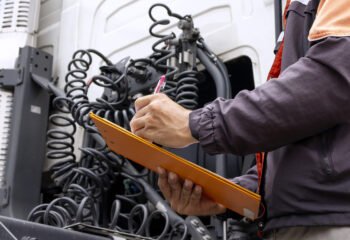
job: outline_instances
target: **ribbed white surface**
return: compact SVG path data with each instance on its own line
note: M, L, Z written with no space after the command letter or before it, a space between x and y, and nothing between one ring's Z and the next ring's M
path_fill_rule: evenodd
M1 21L0 28L0 32L6 32L23 31L28 32L28 28L30 21L29 22L30 6L30 0L22 0L18 1L12 0L0 0L0 15Z
M18 55L19 48L27 45L36 47L36 35L38 27L38 23L40 7L40 0L0 0L0 68L14 68L16 59Z
M5 182L5 177L4 179L6 164L7 156L8 144L10 132L11 115L12 111L13 99L13 95L11 91L7 91L2 89L0 89L0 187L4 186Z

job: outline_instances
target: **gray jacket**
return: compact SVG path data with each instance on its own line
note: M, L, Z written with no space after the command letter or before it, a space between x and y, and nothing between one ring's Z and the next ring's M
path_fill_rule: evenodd
M265 187L265 198L267 210L267 219L265 230L294 226L339 225L350 225L350 81L350 37L346 36L340 37L328 36L311 43L304 41L308 18L316 12L316 1L310 0L306 6L300 1L292 1L288 11L285 32L285 42L282 60L282 73L278 79L273 79L251 91L243 90L233 99L217 99L203 108L193 111L190 115L190 127L193 136L199 140L204 150L209 154L230 153L241 155L268 151ZM257 190L257 174L255 166L245 175L233 180L239 184L253 191Z

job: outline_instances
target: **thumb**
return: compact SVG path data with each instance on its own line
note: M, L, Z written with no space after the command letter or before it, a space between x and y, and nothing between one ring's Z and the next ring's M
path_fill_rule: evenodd
M217 214L220 214L226 212L227 208L224 206L220 204L217 204L216 207Z

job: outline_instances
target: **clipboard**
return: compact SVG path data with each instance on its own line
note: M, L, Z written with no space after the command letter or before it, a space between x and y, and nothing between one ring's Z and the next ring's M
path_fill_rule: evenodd
M180 157L136 135L113 123L90 112L90 116L101 134L110 150L127 158L155 172L158 166L175 173L182 179L188 179L196 184L201 186L205 195L216 202L235 212L252 220L258 218L259 207L261 199L260 195L246 189L210 171Z

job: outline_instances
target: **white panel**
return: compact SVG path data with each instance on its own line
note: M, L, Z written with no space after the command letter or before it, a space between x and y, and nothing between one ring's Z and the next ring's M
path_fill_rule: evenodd
M225 61L245 55L252 59L254 79L256 86L264 82L273 60L274 36L274 12L272 0L203 0L199 1L179 0L175 1L171 0L92 0L46 0L42 4L39 31L38 46L52 53L54 57L54 75L59 77L59 86L63 86L68 64L75 50L81 49L94 48L111 58L112 62L116 62L127 56L134 58L144 57L152 53L151 45L157 40L150 36L148 30L152 22L148 15L149 7L155 3L161 2L169 6L172 11L181 15L192 14L194 21L194 25L199 28L209 47ZM156 30L165 33L173 32L180 33L176 25L176 21L172 20L170 25L160 27ZM95 58L89 72L89 76L98 73L99 62ZM159 19L163 19L166 15L164 10L156 9ZM75 149L82 143L77 141ZM77 135L82 136L82 130ZM101 94L95 91L96 96ZM93 90L88 92L93 94Z
M168 5L173 11L182 15L191 14L193 17L195 26L199 28L206 41L215 53L221 55L239 48L243 46L248 46L254 49L258 56L258 63L253 66L259 69L254 69L256 85L260 84L264 81L273 60L274 34L274 25L273 4L257 0L223 1L225 0L211 1L201 1L201 5L196 1L161 1ZM142 1L131 0L127 1L103 1L97 10L93 24L93 35L91 39L91 47L96 48L109 56L114 62L126 56L130 56L134 58L146 56L152 52L151 45L157 40L149 36L148 29L152 22L148 16L148 9L156 1ZM160 32L179 32L175 22L167 26L159 28Z
M0 3L0 53L1 51L0 60L0 68L13 68L14 64L19 52L19 48L26 45L35 46L36 44L36 39L35 35L38 29L38 25L40 2L39 0L2 0Z
M134 58L146 56L152 52L151 46L156 39L149 36L148 29L152 22L148 16L148 10L151 5L157 2L162 2L168 5L172 11L183 15L192 14L195 26L199 27L208 44L217 54L222 55L244 46L248 46L256 51L258 58L257 70L261 75L254 76L257 85L264 81L273 59L274 35L274 19L272 2L267 0L237 0L233 1L225 0L213 0L194 1L182 0L172 1L108 0L68 0L60 1L50 0L43 3L40 22L39 46L53 52L54 58L54 71L62 80L66 72L66 67L74 51L80 48L95 48L107 55L115 62L126 56L130 56ZM179 32L174 21L171 25L159 28L163 32ZM164 17L164 11L158 10L157 16ZM96 72L97 64L92 68L91 73Z

